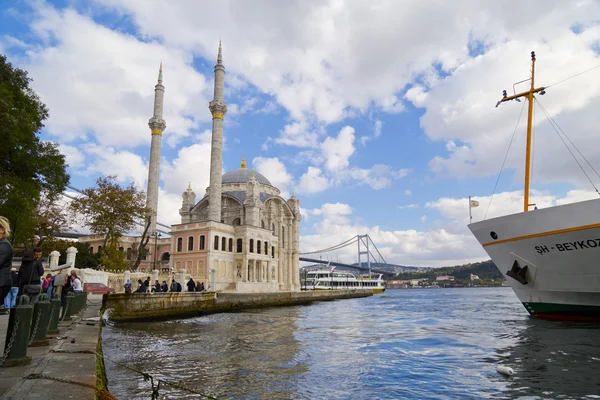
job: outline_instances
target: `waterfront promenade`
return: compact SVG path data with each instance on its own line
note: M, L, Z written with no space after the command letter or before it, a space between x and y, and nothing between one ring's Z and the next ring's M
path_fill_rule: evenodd
M99 320L85 320L98 317L102 301L101 296L92 296L88 298L87 307L78 315L72 317L71 321L66 321L59 323L60 334L49 336L51 345L42 347L29 347L26 354L32 358L31 364L15 367L0 367L0 399L12 400L27 399L42 399L46 400L61 399L94 399L96 392L96 356L99 334ZM0 318L0 345L3 350L9 316L3 314ZM59 381L55 379L67 380L69 383Z

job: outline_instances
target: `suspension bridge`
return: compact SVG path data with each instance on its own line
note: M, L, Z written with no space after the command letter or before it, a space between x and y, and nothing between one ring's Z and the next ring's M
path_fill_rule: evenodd
M334 246L319 250L308 252L300 253L300 261L322 264L339 267L349 268L371 273L375 273L387 275L393 275L393 272L372 268L371 265L373 263L377 265L386 265L387 263L385 259L379 251L369 235L357 235L352 238ZM323 254L331 254L335 251L355 245L357 246L357 264L350 264L342 263L328 259L323 259Z

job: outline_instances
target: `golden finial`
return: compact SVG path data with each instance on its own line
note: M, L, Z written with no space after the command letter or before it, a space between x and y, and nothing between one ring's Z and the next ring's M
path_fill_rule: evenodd
M292 193L292 197L295 197L295 194L293 190Z
M244 169L246 168L246 164L244 156L242 158L241 164L241 168Z
M255 174L253 170L252 173L251 177L254 179L255 178Z
M191 182L188 183L188 188L186 189L191 190L192 190L191 186Z

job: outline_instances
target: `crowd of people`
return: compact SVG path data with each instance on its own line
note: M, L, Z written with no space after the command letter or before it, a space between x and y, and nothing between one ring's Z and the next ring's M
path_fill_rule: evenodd
M12 267L13 247L7 239L10 232L10 224L5 217L0 216L0 300L4 300L0 307L0 314L5 314L15 306L17 297L23 295L27 295L31 304L36 303L43 292L50 298L55 293L59 293L61 297L61 305L63 305L68 292L82 292L83 288L80 279L74 270L68 275L60 273L56 275L48 274L44 277L44 269L42 261L42 248L29 248L24 250L20 268L18 270Z
M170 286L163 279L162 285L157 279L152 286L150 277L147 277L145 281L138 279L138 288L133 292L133 284L130 279L124 284L125 293L149 293L162 292L182 292L182 285L173 278ZM205 290L204 283L202 282L195 282L191 276L186 284L188 292L201 292Z

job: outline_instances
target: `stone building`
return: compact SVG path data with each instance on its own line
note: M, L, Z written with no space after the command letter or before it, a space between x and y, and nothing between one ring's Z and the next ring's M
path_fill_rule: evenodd
M198 201L190 185L182 194L181 223L171 226L170 238L152 239L148 246L150 253L145 262L140 265L140 269L147 270L154 267L154 257L159 260L157 264L174 272L183 271L216 290L251 292L300 291L299 258L299 226L301 219L299 201L293 194L288 200L282 198L279 190L271 184L267 178L257 172L247 168L243 158L240 168L222 174L222 151L223 123L227 110L223 92L225 69L223 63L220 43L215 68L214 99L208 104L212 115L212 130L210 184L202 198ZM160 139L166 124L162 118L163 95L162 66L155 90L154 116L149 121L152 134L152 141L148 185L148 205L152 212L150 216L152 232L156 232L156 216L160 151ZM97 250L98 238L81 238ZM124 250L137 239L123 238Z

